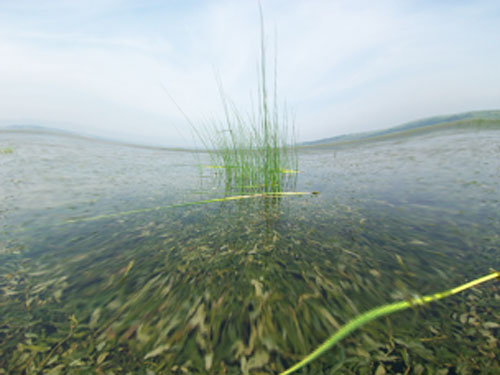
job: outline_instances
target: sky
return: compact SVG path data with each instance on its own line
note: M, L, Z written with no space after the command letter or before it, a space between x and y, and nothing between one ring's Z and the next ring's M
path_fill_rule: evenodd
M208 118L218 118L222 112L216 76L220 77L224 91L242 110L247 110L256 92L260 32L258 0L15 0L0 0L0 125L33 124L136 143L167 146L193 146L193 132L179 108L186 114L195 126L203 126ZM500 108L500 1L424 0L330 1L314 0L261 0L270 68L277 61L278 98L293 112L299 141L308 141L345 134L382 129L430 116Z

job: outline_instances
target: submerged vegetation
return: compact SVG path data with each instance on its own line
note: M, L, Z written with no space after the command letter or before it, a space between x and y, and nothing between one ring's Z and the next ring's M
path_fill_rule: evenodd
M2 168L5 195L0 238L0 374L116 374L275 375L289 372L298 361L311 359L320 343L325 342L328 351L298 370L296 374L418 374L497 374L499 369L500 295L498 283L488 282L436 303L413 309L408 308L434 297L435 290L458 291L450 288L491 267L499 270L499 228L497 154L499 131L489 130L483 132L408 139L390 144L377 142L340 151L336 157L333 150L301 150L303 173L295 190L313 193L249 193L219 199L220 191L193 191L198 176L195 157L190 153L175 154L164 151L95 144L86 141L14 134L7 141L23 158L6 158ZM40 203L41 188L55 200ZM35 196L34 207L20 205ZM416 291L427 297L414 298ZM42 149L48 157L39 158ZM279 196L297 196L290 200Z
M358 316L342 327L333 335L316 349L295 365L280 374L285 375L291 374L317 358L349 334L364 325L378 318L419 305L422 305L448 297L493 279L500 279L500 272L493 271L489 274L446 291L422 297L415 297L408 300L385 305L368 311Z
M204 145L210 152L214 169L223 170L227 189L240 191L280 192L287 175L296 173L298 165L295 134L292 116L288 112L286 104L282 110L278 102L277 83L276 58L274 60L274 74L271 81L268 76L265 35L263 17L261 12L261 27L260 58L257 71L257 100L249 111L242 111L224 92L222 81L218 79L219 94L223 108L224 116L222 120L212 120L200 131L195 129L196 134Z
M95 216L91 217L75 218L68 219L67 223L81 222L86 221L92 221L104 219L120 218L125 216L142 213L153 212L172 208L183 207L213 203L233 201L258 198L274 199L278 198L308 195L316 195L320 193L314 191L312 192L280 192L258 193L247 195L241 195L210 199L198 201L179 203L166 206L157 206L153 207L120 212Z

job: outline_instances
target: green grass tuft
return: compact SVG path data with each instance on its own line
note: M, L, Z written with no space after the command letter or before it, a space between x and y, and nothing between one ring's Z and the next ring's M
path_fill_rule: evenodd
M223 120L210 120L203 129L195 132L202 143L209 151L214 165L220 167L225 178L226 188L239 191L256 190L266 192L281 192L286 179L291 179L298 166L295 131L292 119L286 107L282 109L278 106L277 84L276 57L274 61L274 72L270 85L267 67L264 25L263 18L261 11L261 29L260 60L258 64L257 85L257 101L253 104L249 113L242 111L235 104L225 93L220 79L218 79L219 92L224 112Z

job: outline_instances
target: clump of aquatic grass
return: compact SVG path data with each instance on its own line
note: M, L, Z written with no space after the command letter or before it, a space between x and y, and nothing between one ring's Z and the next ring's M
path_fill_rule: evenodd
M253 102L250 111L242 111L224 92L220 78L218 78L218 86L224 115L222 120L212 120L201 130L195 129L195 133L210 153L213 168L219 169L224 172L226 186L240 191L249 190L264 192L278 192L282 190L283 183L288 175L296 173L298 165L295 131L292 119L285 105L281 109L278 102L277 85L276 56L274 60L274 73L270 80L268 76L264 26L262 12L260 12L261 29L260 58L257 71L257 101Z
M387 316L393 313L404 310L417 305L422 305L448 297L493 279L500 279L500 272L496 271L492 271L491 273L451 289L430 295L421 297L415 297L407 300L381 306L368 311L358 316L343 326L334 334L317 348L303 359L288 369L280 373L280 375L288 375L301 368L317 358L345 337L360 327L380 317Z
M4 148L0 149L0 154L11 154L13 153L13 149L9 147Z

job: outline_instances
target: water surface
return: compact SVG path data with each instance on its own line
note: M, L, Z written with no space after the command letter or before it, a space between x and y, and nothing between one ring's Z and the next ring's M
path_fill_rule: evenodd
M416 137L300 150L299 175L286 188L321 193L280 199L261 198L177 207L171 205L223 196L229 192L200 165L209 163L206 155L178 151L134 147L42 133L0 132L1 147L10 147L14 152L0 156L0 373L85 374L89 373L188 374L276 374L300 359L356 314L385 303L448 289L500 267L500 130L464 131L430 133ZM499 373L500 293L496 281L427 307L407 311L365 326L298 374L328 374L490 374Z

